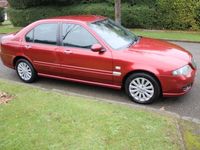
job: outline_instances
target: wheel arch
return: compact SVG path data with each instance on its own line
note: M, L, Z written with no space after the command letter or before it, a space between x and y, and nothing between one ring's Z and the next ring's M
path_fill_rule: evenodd
M21 56L16 56L13 60L13 65L16 70L17 73L21 80L26 83L31 83L38 79L37 71L35 69L31 62L27 57ZM16 66L18 62L19 59L20 60L22 59L24 60L19 62L20 63L22 62L27 64L30 70L28 71L31 73L28 78L23 78L19 73L18 67Z
M129 76L135 73L143 73L147 74L151 76L158 82L161 92L161 95L163 93L162 88L161 82L160 81L156 75L152 72L145 70L133 70L135 71L131 71L126 74L123 78L122 83L122 87L124 90L125 82Z
M16 56L13 60L13 66L15 69L16 63L19 59L25 59L26 60L33 65L31 61L30 59L24 56ZM33 67L34 67L35 66L33 66Z

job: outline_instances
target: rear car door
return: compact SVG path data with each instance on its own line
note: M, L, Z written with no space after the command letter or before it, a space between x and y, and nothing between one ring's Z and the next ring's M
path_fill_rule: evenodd
M21 44L23 44L24 54L29 58L32 60L34 66L38 73L53 75L59 75L63 74L59 67L60 65L57 56L58 44L59 24L55 22L50 22L52 23L45 23L38 25L26 34L25 39L25 41Z

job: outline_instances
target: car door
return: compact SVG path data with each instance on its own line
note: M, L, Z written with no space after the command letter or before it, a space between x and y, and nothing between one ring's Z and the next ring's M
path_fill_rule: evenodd
M112 55L110 51L108 50L102 53L96 52L91 51L91 46L94 44L99 43L93 35L84 27L78 24L67 23L63 23L61 29L62 27L61 40L62 45L60 48L59 55L59 59L61 62L61 66L64 73L66 77L83 80L102 83L106 83L108 84L112 83L113 79L112 74Z
M24 52L25 56L26 56L32 60L34 66L38 73L53 75L59 75L63 74L59 67L60 65L58 61L57 55L58 47L58 34L59 24L55 22L51 22L53 23L48 23L40 24L38 25L26 34L24 43L23 44Z

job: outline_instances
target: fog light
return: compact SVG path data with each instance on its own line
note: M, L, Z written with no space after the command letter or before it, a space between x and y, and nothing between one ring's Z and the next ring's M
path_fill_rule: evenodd
M185 92L191 89L192 85L192 84L193 83L189 84L188 85L183 87L182 90Z

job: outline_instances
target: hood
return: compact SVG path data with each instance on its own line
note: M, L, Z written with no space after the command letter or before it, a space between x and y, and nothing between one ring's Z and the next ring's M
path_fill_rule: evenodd
M172 58L172 57L176 59L180 59L186 61L186 62L190 62L192 55L187 51L183 48L177 45L170 43L166 41L154 39L149 38L141 37L139 41L134 45L133 45L128 49L131 51L133 51L145 53L149 53L161 56L167 56Z

